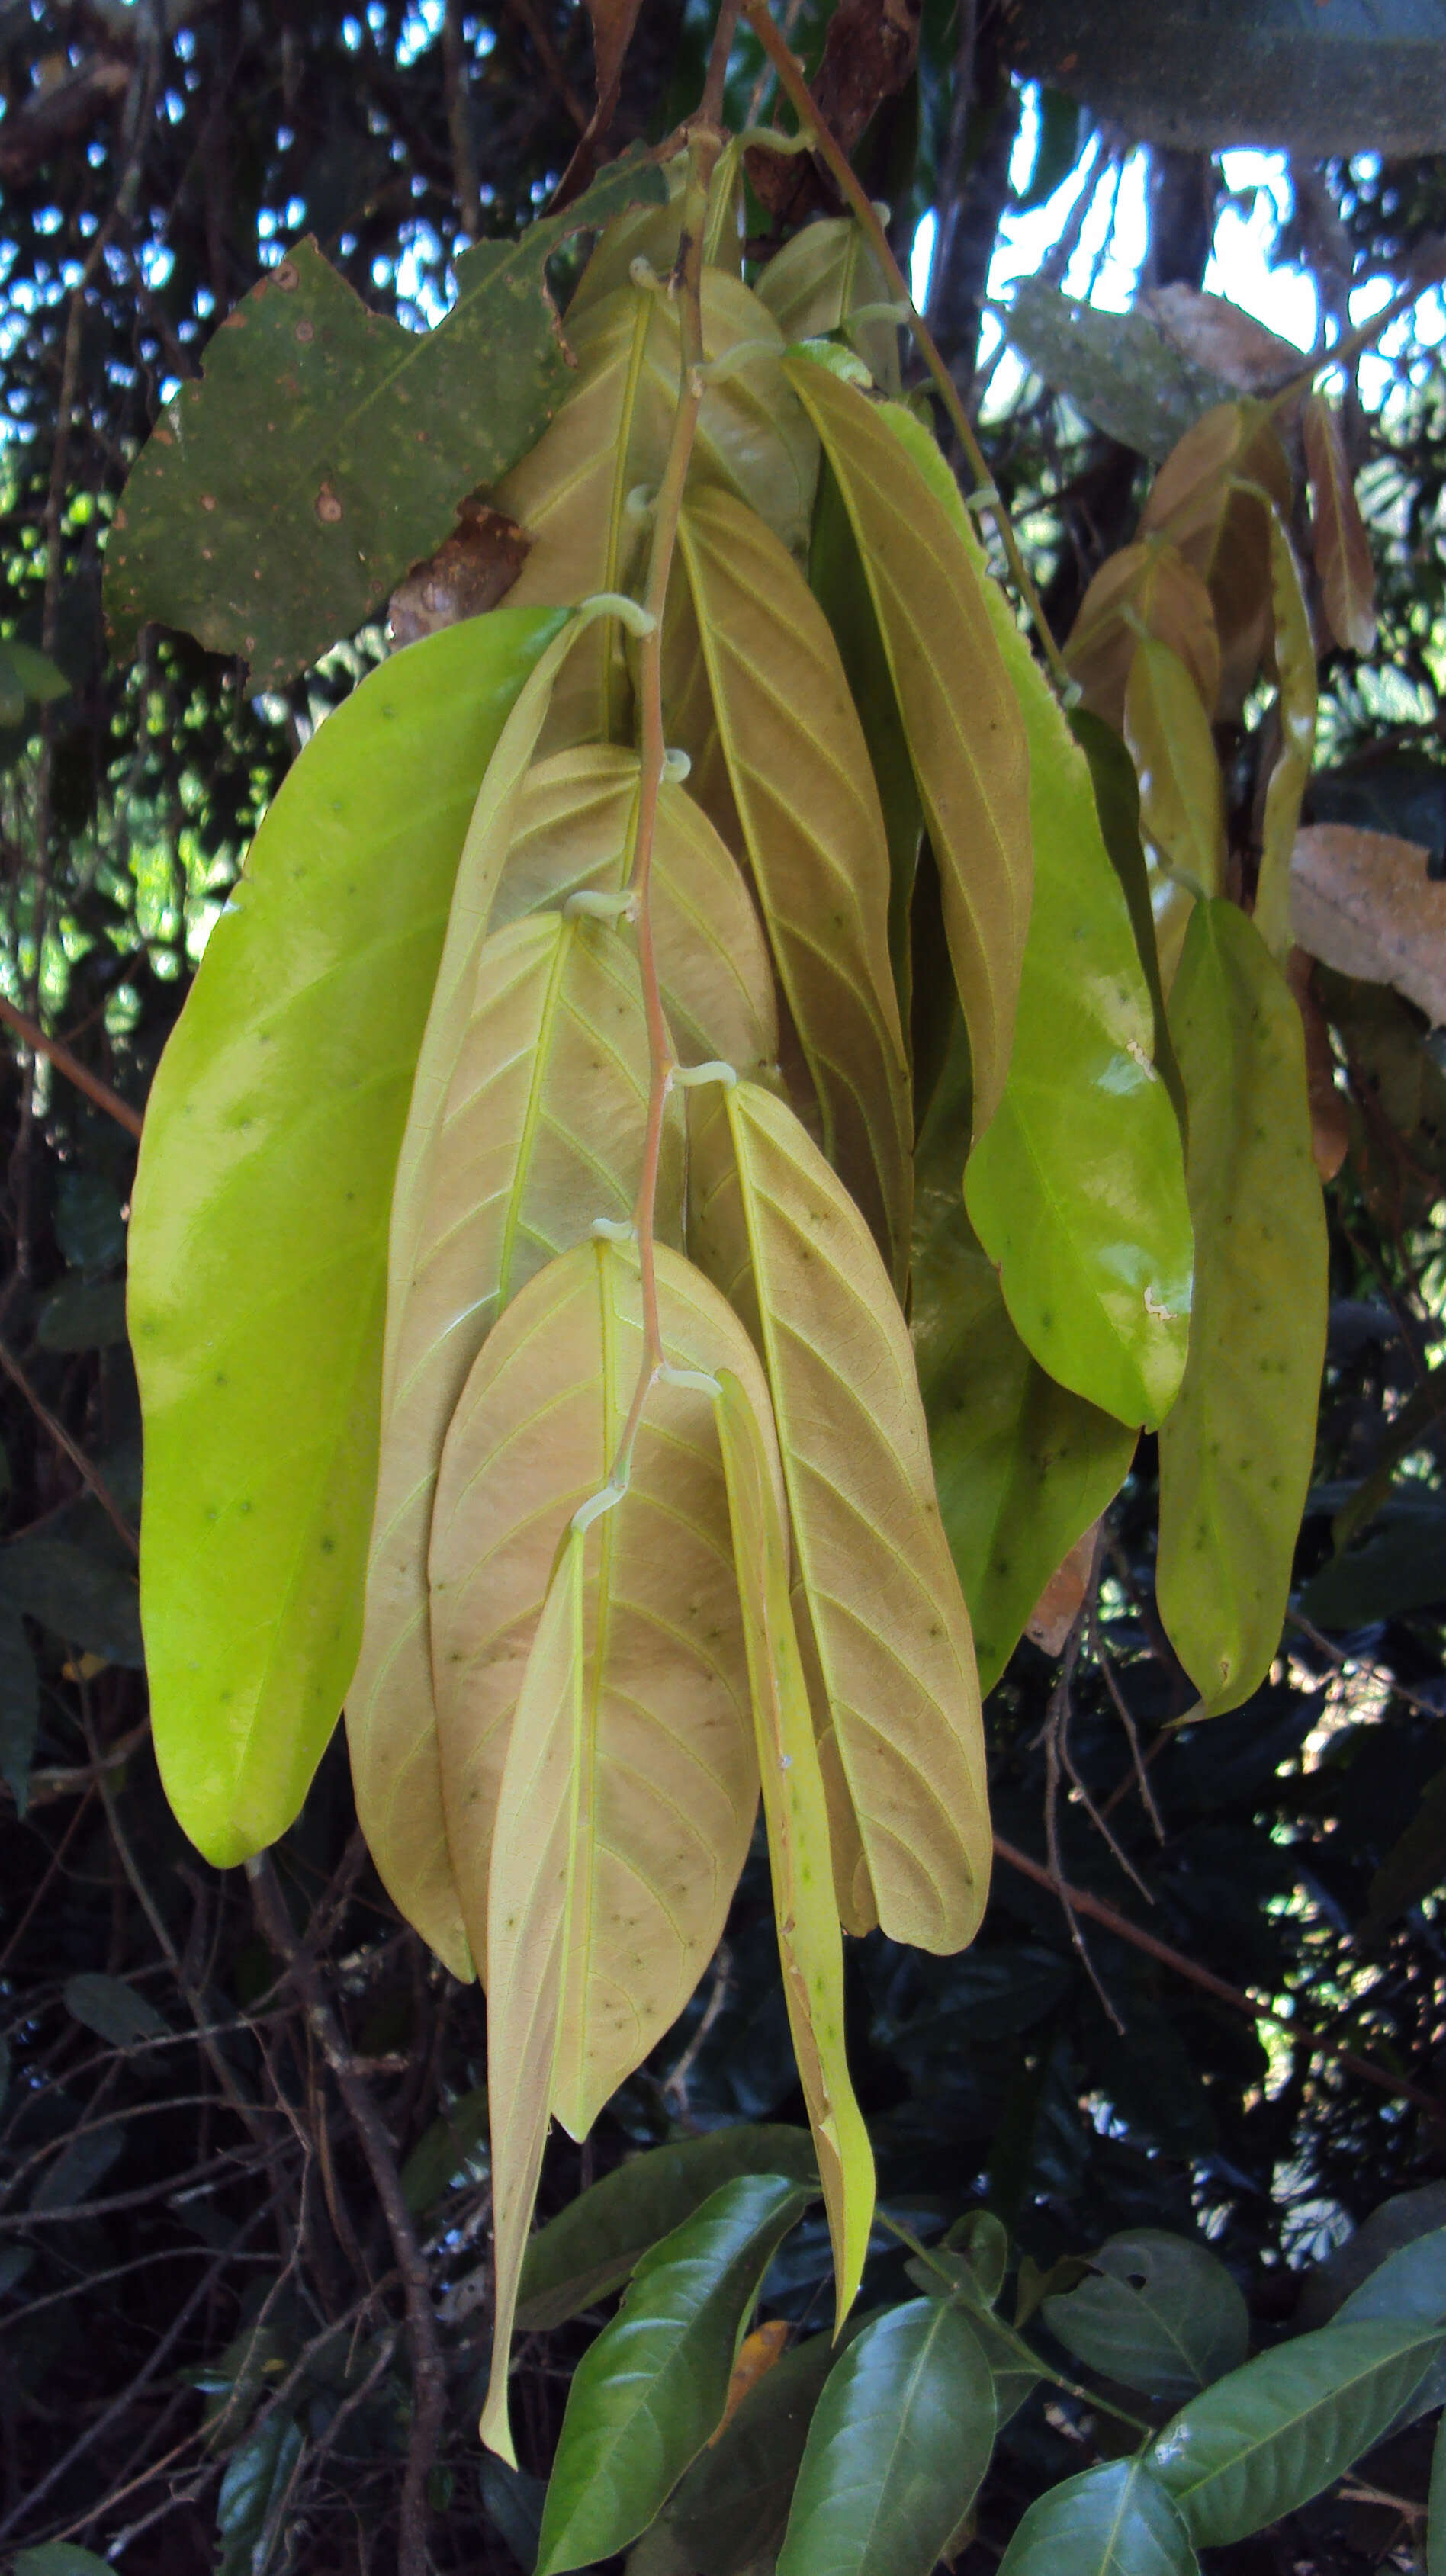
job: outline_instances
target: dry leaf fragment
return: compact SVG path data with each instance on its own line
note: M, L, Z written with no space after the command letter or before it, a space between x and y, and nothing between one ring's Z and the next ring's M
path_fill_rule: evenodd
M1415 843L1343 825L1316 824L1297 833L1291 872L1292 918L1296 943L1326 966L1361 981L1389 984L1424 1011L1434 1025L1446 1022L1446 884L1427 878L1425 851Z
M521 571L529 549L529 539L514 520L474 496L461 503L458 526L431 557L413 567L391 596L388 627L394 649L399 649L440 628L492 610L507 595Z
M1026 1624L1025 1633L1035 1645L1050 1657L1060 1655L1085 1601L1098 1542L1099 1524L1098 1520L1083 1532L1048 1582Z
M1350 1144L1350 1121L1346 1100L1335 1082L1335 1062L1328 1024L1314 988L1314 960L1302 948L1292 948L1285 963L1286 978L1300 1008L1305 1037L1307 1089L1311 1118L1312 1152L1322 1181L1333 1180L1344 1161Z
M1303 370L1303 353L1226 299L1178 282L1145 291L1136 304L1182 353L1245 395L1274 395Z
M1209 590L1200 573L1168 542L1156 536L1123 548L1108 558L1091 581L1065 647L1065 662L1082 689L1084 704L1117 731L1124 731L1124 700L1131 662L1141 632L1170 647L1191 673L1207 715L1213 715L1220 683L1220 649Z
M743 2401L782 2357L788 2346L791 2331L786 2319L772 2319L758 2326L744 2338L732 2371L723 2418L708 2444L710 2448L717 2444Z

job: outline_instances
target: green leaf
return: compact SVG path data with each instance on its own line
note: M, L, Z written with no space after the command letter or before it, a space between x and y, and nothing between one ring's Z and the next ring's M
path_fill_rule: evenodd
M1189 1360L1179 1398L1160 1434L1160 1529L1156 1591L1165 1628L1208 1713L1237 1707L1260 1684L1277 1652L1314 1449L1327 1311L1327 1241L1321 1193L1312 1153L1302 1027L1297 1004L1251 923L1228 901L1196 905L1171 998L1169 1018L1189 1104L1187 1179L1196 1239L1196 1277Z
M300 2427L288 2414L276 2409L234 2450L222 2480L217 2506L217 2532L221 2545L215 2576L264 2576L278 2536L277 2524L305 2444Z
M971 1041L975 1119L981 1132L998 1106L1013 1039L1016 997L1032 892L1027 752L1022 714L999 652L985 593L989 585L976 546L962 541L954 504L941 495L932 466L921 470L910 433L919 427L899 406L878 406L816 359L798 351L784 369L817 426L860 548L939 873L947 940ZM926 435L922 444L950 479Z
M388 1220L398 1150L468 819L507 712L560 617L505 609L422 640L375 673L323 725L272 803L153 1083L135 1189L128 1302L145 1420L146 1478L141 1577L158 1760L180 1823L214 1863L230 1866L281 1833L298 1810L355 1665L376 1464Z
M1284 518L1265 493L1259 496L1268 515L1272 604L1280 745L1268 779L1261 830L1262 838L1254 919L1272 955L1283 965L1293 943L1291 866L1304 794L1315 754L1318 690L1315 646L1299 568Z
M1412 2321L1446 2328L1446 2226L1434 2228L1391 2251L1340 2305L1332 2321L1336 2326L1378 2319L1394 2322Z
M44 2170L30 2198L29 2207L35 2212L67 2210L81 2203L97 2190L125 2151L125 2132L118 2124L108 2123L77 2134Z
M536 2563L538 2537L546 2492L546 2481L510 2467L506 2462L490 2453L484 2455L480 2469L480 2488L484 2511L524 2575L531 2576Z
M74 2020L114 2046L127 2049L153 2039L170 2036L169 2024L148 1999L122 1978L83 1971L67 1979L62 1990L62 2002Z
M1030 1354L1010 1317L997 1275L968 1222L958 1175L967 1140L967 1115L958 1097L968 1078L961 1030L921 1136L917 1156L911 1328L942 1519L970 1613L982 1692L994 1688L1051 1576L1113 1498L1127 1475L1138 1437L1133 1429L1056 1383Z
M1376 2321L1323 2328L1258 2356L1187 2404L1160 2433L1147 2456L1147 2466L1173 2496L1197 2546L1223 2545L1266 2527L1319 2494L1377 2442L1416 2389L1441 2341L1438 2329L1417 2323Z
M999 2576L1199 2576L1188 2532L1169 2496L1140 2462L1123 2460L1086 2471L1037 2498L1020 2522L1000 2564Z
M1359 1628L1446 1602L1446 1512L1439 1494L1428 1490L1402 1496L1379 1517L1367 1540L1328 1559L1302 1591L1299 1607L1314 1624L1339 1631Z
M14 1797L18 1817L24 1818L28 1802L28 1776L39 1724L39 1682L31 1649L19 1611L0 1599L0 1778Z
M1425 2576L1446 2576L1446 2415L1438 2425L1432 2453L1425 2542Z
M1037 275L1019 281L1006 324L1008 341L1049 389L1065 394L1090 423L1157 463L1206 410L1229 396L1231 388L1216 374L1187 355L1143 312L1108 312L1066 295Z
M67 1645L129 1669L141 1669L144 1660L135 1580L129 1570L70 1541L27 1536L0 1550L0 1600L28 1614Z
M993 2380L981 2345L964 2311L943 2300L921 2299L892 2310L864 2330L834 2367L812 2419L777 2576L927 2576L973 2501L993 2449L996 2416Z
M1168 1028L1148 870L1141 838L1139 788L1133 763L1119 733L1085 708L1078 708L1070 716L1071 729L1089 763L1102 836L1123 891L1151 1000L1153 1027L1152 1058L1169 1093L1183 1132L1187 1109Z
M429 2210L442 2198L456 2176L463 2175L472 2182L486 2178L487 2166L488 2097L485 2087L476 2087L461 2095L430 2126L402 2168L401 2181L406 2205L415 2215Z
M42 2544L21 2551L14 2561L13 2576L114 2576L111 2564L88 2550L70 2543L57 2541Z
M39 650L17 639L0 639L0 725L11 727L22 724L27 704L42 705L55 702L69 694L70 683L55 663Z
M815 2185L818 2170L811 2138L804 2129L780 2125L742 2123L694 2140L661 2146L634 2157L596 2183L531 2239L524 2264L517 2313L518 2328L528 2332L548 2331L590 2307L627 2280L647 2249L682 2225L724 2183L746 2174L781 2175L800 2185Z
M36 1342L44 1350L66 1352L97 1350L118 1345L126 1340L125 1288L123 1282L94 1282L81 1279L64 1282L46 1298L36 1322Z
M700 2454L660 2517L629 2556L627 2576L717 2576L750 2576L754 2569L772 2564L784 2536L793 2490L814 2410L838 2351L827 2333L815 2334L786 2354L747 2395L717 2440Z
M457 261L457 299L442 324L422 335L368 309L307 239L259 282L211 339L201 379L182 387L133 467L107 548L106 597L113 633L124 651L147 619L189 631L211 650L245 657L255 687L275 686L358 626L404 573L451 534L455 505L479 485L495 483L538 437L572 380L545 286L545 263L569 235L642 198L662 198L658 172L631 158L617 163L564 214L532 222L518 240L478 242Z
M1126 900L1103 839L1089 766L995 584L985 584L1001 654L1022 706L1029 749L1035 892L1023 962L1013 1055L999 1112L971 1156L964 1181L968 1208L1022 1339L1056 1381L1127 1423L1156 1427L1175 1399L1186 1362L1192 1249L1179 1125L1153 1058L1153 1010Z
M1244 2296L1223 2264L1204 2247L1162 2230L1142 2229L1111 2237L1091 2259L1092 2274L1069 2293L1044 2300L1043 2319L1063 2346L1090 2369L1150 2397L1177 2403L1242 2364L1248 2348L1249 2322Z
M723 2419L733 2361L749 2311L774 2252L807 2204L809 2192L781 2176L744 2176L722 2186L691 2218L643 2257L618 2315L591 2346L574 2375L549 2489L539 2547L538 2576L558 2576L623 2548L651 2522L679 2477Z

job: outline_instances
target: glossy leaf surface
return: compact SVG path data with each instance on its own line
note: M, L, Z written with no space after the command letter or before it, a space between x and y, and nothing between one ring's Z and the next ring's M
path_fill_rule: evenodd
M985 2473L995 2438L995 2397L989 2365L965 2313L944 2300L920 2299L893 2309L864 2329L834 2367L813 2415L777 2576L928 2576L967 2511Z
M1122 1485L1136 1445L1136 1431L1057 1384L1028 1352L1010 1317L995 1271L968 1222L957 1173L967 1138L958 1089L946 1075L919 1143L911 1330L943 1525L970 1611L981 1693L993 1689L1049 1579Z
M1268 2526L1320 2493L1376 2443L1410 2397L1439 2345L1440 2331L1414 2323L1372 2322L1330 2327L1300 2336L1259 2356L1191 2401L1162 2431L1146 2456L1148 2467L1173 2497L1198 2547L1223 2545Z
M806 1681L790 1600L788 1533L777 1506L765 1436L736 1377L721 1373L718 1421L741 1601L785 1996L797 2063L822 2178L834 2258L838 2319L841 2324L858 2292L874 2215L874 2169L868 2136L854 2096L845 2049L842 1939L834 1897L829 1818Z
M1073 2290L1043 2301L1044 2322L1070 2353L1103 2376L1155 2399L1178 2402L1243 2364L1248 2347L1250 2323L1243 2295L1227 2268L1203 2246L1161 2230L1142 2229L1110 2238L1091 2258L1091 2274Z
M146 1482L140 1573L157 1751L169 1796L185 1829L215 1863L229 1866L276 1837L294 1817L340 1708L358 1646L361 1579L375 1483L388 1213L407 1103L469 815L501 727L557 619L505 611L421 642L374 674L324 724L274 800L209 948L152 1088L130 1226L129 1313L145 1418Z
M1294 1554L1312 1464L1327 1307L1325 1218L1312 1152L1300 1011L1253 926L1228 902L1196 906L1171 1001L1171 1028L1189 1105L1188 1184L1197 1245L1190 1355L1180 1395L1161 1432L1157 1595L1166 1630L1208 1713L1237 1706L1259 1684L1278 1649Z
M1089 766L999 592L986 588L1000 653L1022 708L1029 750L1034 897L1023 961L1013 1053L999 1111L970 1158L964 1183L968 1208L1021 1338L1054 1380L1128 1424L1157 1426L1178 1392L1187 1346L1192 1248L1179 1125L1152 1058L1154 1013L1124 894L1102 837Z
M734 2358L754 2298L776 2247L807 2206L808 2193L781 2176L752 2176L723 2185L695 2215L643 2258L618 2315L597 2338L575 2371L548 2493L538 2553L538 2576L558 2576L622 2549L644 2529L722 2420Z
M865 740L827 621L787 551L758 518L723 492L709 492L684 506L679 537L732 798L782 986L820 1105L825 1148L897 1268L906 1248L909 1222L911 1115L908 1075L888 948L890 869L884 823Z
M546 2332L589 2307L627 2279L647 2249L684 2222L722 2184L746 2173L782 2175L801 2184L815 2182L817 2160L807 2131L780 2124L739 2123L705 2135L645 2151L615 2169L572 2202L529 2240L518 2307L518 2324L524 2331Z
M1187 669L1168 646L1146 639L1139 644L1131 667L1125 702L1125 736L1138 775L1140 831L1151 870L1151 891L1161 975L1167 992L1176 970L1192 906L1199 896L1218 896L1223 884L1226 852L1223 783L1210 725Z
M639 2542L628 2560L628 2576L694 2576L701 2565L713 2576L750 2576L750 2570L772 2567L785 2532L792 2494L814 2410L837 2353L828 2333L815 2333L783 2355L762 2384L746 2396L729 2424L698 2457L655 2524Z
M450 534L456 505L479 485L495 482L540 433L571 381L545 289L545 265L570 234L663 189L657 171L631 159L614 165L567 213L531 223L517 240L476 242L457 262L455 299L439 327L420 334L367 307L308 239L293 245L211 337L201 379L185 383L158 423L131 476L106 555L107 612L123 648L147 618L190 631L211 650L247 658L254 687L275 686L361 624L397 581Z
M1000 2563L1000 2576L1069 2576L1198 2576L1198 2565L1185 2524L1167 2492L1140 2462L1122 2460L1086 2471L1039 2496L1023 2516Z
M950 953L970 1035L976 1130L982 1132L997 1108L1012 1045L1015 1005L1031 897L1028 752L1021 712L1000 655L982 587L986 578L979 555L960 535L953 505L914 456L901 454L901 442L920 426L897 406L897 421L824 366L797 354L785 368L814 420L839 485L866 570L940 875Z
M862 1217L791 1111L755 1086L741 1083L700 1099L693 1126L695 1255L760 1332L782 1448L796 1555L839 1755L884 1930L937 1952L960 1948L976 1929L987 1885L990 1852L977 1683L967 1614L940 1523L923 1414L904 1320Z

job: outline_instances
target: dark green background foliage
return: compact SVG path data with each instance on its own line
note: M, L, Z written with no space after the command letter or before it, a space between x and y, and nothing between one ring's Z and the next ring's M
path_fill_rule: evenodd
M1275 1678L1237 1715L1172 1732L1189 1696L1152 1611L1153 1445L1110 1518L1097 1605L1072 1674L1025 1644L990 1704L997 1829L1036 1860L1053 1834L1065 1876L1232 1988L1274 1999L1272 2023L1150 1958L1003 1864L983 1938L958 1961L851 1944L850 2043L887 2209L927 2242L984 2203L1006 2223L1020 2288L1125 2229L1205 2230L1250 2299L1256 2343L1323 2321L1339 2288L1311 2266L1393 2193L1446 2190L1446 2122L1410 2095L1440 2091L1446 1966L1436 1890L1446 1873L1446 1497L1441 1488L1446 1070L1417 1013L1381 989L1329 995L1348 1058L1355 1146L1335 1215L1331 1352L1294 1625ZM414 2419L412 2348L361 2132L252 1913L244 1876L211 1873L179 1838L152 1770L127 1526L139 1511L138 1411L120 1310L133 1140L64 1080L7 1053L0 1071L0 2296L0 2553L53 2539L115 2550L127 2571L388 2569ZM0 711L0 984L137 1108L187 982L199 934L298 743L384 648L376 626L270 694L184 636L146 629L133 665L108 654L99 598L103 538L136 448L228 309L305 232L374 311L416 329L439 315L468 229L509 240L566 166L591 95L590 40L571 0L512 0L486 16L394 6L85 4L0 10L0 159L9 261L0 290L0 635L45 650L68 693ZM448 2402L429 2482L436 2568L527 2568L569 2376L599 2311L523 2345L517 2411L529 2475L481 2461L472 2424L487 2365L482 2013L396 1924L364 1862L338 1745L278 1861L283 1888L407 2189L438 2312ZM1446 588L1446 418L1438 373L1409 345L1363 476L1382 578L1382 643L1370 667L1327 666L1327 811L1446 847L1446 776L1434 689ZM556 2209L639 2146L801 2116L760 1851L749 1866L716 1967L671 2043L611 2108L587 2148L553 2147L543 2207ZM926 204L943 210L939 331L965 377L1020 104L979 11L971 110L955 101L953 13L929 0L918 74L873 122L859 165L906 241ZM1142 462L1036 379L989 433L991 462L1029 537L1059 632L1098 562L1132 533ZM1446 220L1441 163L1319 163L1301 179L1294 246L1338 305L1350 256L1400 275ZM984 2576L1028 2504L1114 2439L1084 2401L1033 2394L1006 2428L964 2569ZM660 131L693 102L708 13L645 0L614 141ZM1232 2543L1214 2566L1367 2568L1403 2529L1389 2506L1337 2499L1297 2515L1280 2545ZM1220 176L1203 156L1159 154L1148 280L1199 283ZM815 2212L785 2242L764 2309L816 2330L830 2307L828 2240ZM1428 2435L1401 2433L1365 2473L1387 2495L1424 2497ZM1085 147L1089 120L1047 98L1035 196ZM913 2297L903 2250L879 2236L863 2306ZM1248 812L1260 747L1244 727L1231 792ZM828 11L808 0L794 40L814 59ZM758 60L741 46L734 107L746 110Z

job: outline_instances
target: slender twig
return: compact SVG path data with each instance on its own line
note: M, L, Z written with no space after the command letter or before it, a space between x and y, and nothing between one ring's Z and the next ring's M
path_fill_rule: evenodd
M680 343L680 389L667 458L653 506L651 540L643 605L651 623L639 646L640 778L630 891L648 1039L650 1078L643 1162L633 1216L639 1262L643 1339L637 1383L610 1473L615 1490L623 1487L646 1401L665 1358L658 1308L654 1235L657 1187L668 1099L677 1068L656 965L650 902L653 843L666 756L662 696L663 618L682 502L705 386L701 286L708 192L724 143L720 119L724 79L739 12L739 0L722 0L701 108L688 129L690 159L677 265L667 291L677 299Z
M995 1833L992 1844L997 1858L1074 1909L1253 2022L1266 2021L1334 2059L1343 2069L1397 2099L1409 2102L1438 2125L1446 2129L1446 2105L1405 2079L1396 2077L1337 2043L1302 2017L1285 2017L1132 1922L1104 1900L1058 1880L1052 1870Z
M0 994L0 1019L14 1030L31 1052L49 1060L74 1086L138 1140L142 1131L142 1116L109 1085L83 1065L64 1042L47 1034L38 1023Z
M39 1395L22 1366L0 1341L0 1367L11 1379L53 1441L79 1473L134 1558L138 1552L137 1536L124 1517L99 1472Z
M400 2513L398 2576L427 2576L428 2483L445 2421L446 2379L429 2275L403 2191L395 2153L370 2093L326 1999L314 1958L297 1938L271 1861L264 1853L246 1862L258 1925L298 1989L307 2017L348 2111L376 2190L403 2285L412 2362L414 2403Z
M472 131L462 0L446 0L442 37L444 86L453 173L453 185L464 230L469 241L475 241L481 232L481 202L479 177Z
M904 306L908 324L980 490L993 494L992 480L979 441L948 367L912 297L910 286L895 256L878 213L825 120L821 118L794 56L773 22L765 0L743 0L747 19L773 64L781 86L861 226L897 300ZM1070 692L1074 684L1048 622L1007 511L995 493L987 505L1015 582L1059 688Z

